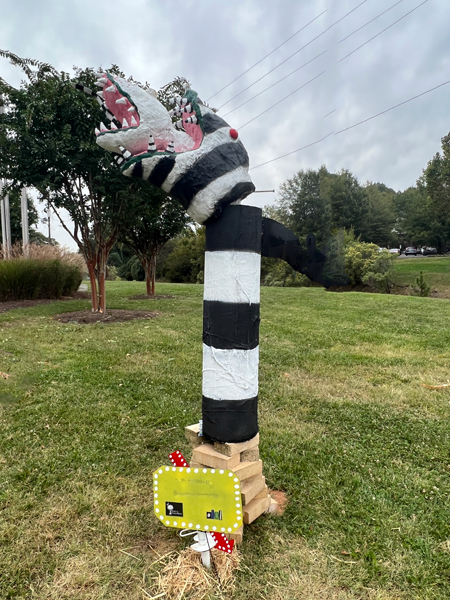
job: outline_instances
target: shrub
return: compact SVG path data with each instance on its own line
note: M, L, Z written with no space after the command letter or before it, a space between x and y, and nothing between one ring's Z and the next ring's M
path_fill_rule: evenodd
M70 252L63 248L49 246L43 247L30 245L28 253L29 257L25 258L19 247L14 246L11 254L14 258L8 260L0 260L0 300L14 300L44 298L59 298L64 295L71 295L77 290L82 280L84 262L81 256Z
M384 292L389 292L392 276L394 256L387 251L380 251L376 244L361 242L357 240L349 243L345 250L345 271L352 285L364 284Z

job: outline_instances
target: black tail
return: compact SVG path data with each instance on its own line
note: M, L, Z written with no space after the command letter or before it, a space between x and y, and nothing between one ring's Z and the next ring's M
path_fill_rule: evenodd
M344 272L343 241L339 239L339 233L331 242L329 251L324 253L316 249L316 240L314 234L309 234L306 240L306 248L303 249L298 238L286 227L274 220L263 217L262 222L262 245L261 252L262 256L282 259L298 272L304 274L311 280L327 287L335 285L344 285L348 283L348 279Z

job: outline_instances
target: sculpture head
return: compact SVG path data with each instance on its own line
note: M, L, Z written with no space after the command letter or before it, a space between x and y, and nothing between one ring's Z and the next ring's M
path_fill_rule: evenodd
M97 143L105 149L114 153L124 175L142 178L159 187L182 203L190 216L201 224L220 215L223 207L232 203L238 203L255 190L248 172L249 161L247 153L235 130L209 108L201 102L194 90L186 90L184 95L173 98L173 110L169 111L160 103L154 90L145 90L135 84L106 73L101 76L97 83L103 90L98 94L100 103L111 123L110 130L103 124L96 131Z

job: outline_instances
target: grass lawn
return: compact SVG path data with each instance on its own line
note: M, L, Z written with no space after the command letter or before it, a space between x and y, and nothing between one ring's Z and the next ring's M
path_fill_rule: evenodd
M395 262L395 273L394 282L401 285L406 285L417 286L416 280L419 275L420 271L423 271L424 279L430 286L432 291L437 291L440 297L450 298L450 256L440 257L442 256L425 256L420 258L398 258Z
M246 529L233 599L380 600L449 599L450 595L450 389L430 390L419 385L445 383L450 377L450 302L439 299L360 293L330 293L318 288L263 288L261 305L260 410L261 450L268 486L284 491L290 501L283 517L263 516ZM183 429L201 416L201 372L202 286L158 284L157 294L173 294L173 299L129 301L127 297L144 292L144 283L109 282L108 307L160 310L158 319L112 324L85 325L53 321L51 315L89 307L88 301L59 302L0 314L0 371L11 376L0 381L0 599L136 600L153 596L165 553L186 546L173 531L162 529L152 514L151 470L168 462L167 453L177 449L190 456ZM413 260L415 276L423 261L405 259L396 263L402 277ZM426 257L422 263L430 266L445 259Z

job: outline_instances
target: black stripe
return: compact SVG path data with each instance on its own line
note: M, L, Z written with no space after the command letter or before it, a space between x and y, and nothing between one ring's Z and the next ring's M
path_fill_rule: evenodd
M236 443L246 441L254 437L258 432L258 420L257 413L258 397L244 400L225 400L219 401L203 396L202 401L203 435L209 440L221 442Z
M242 182L235 185L229 193L222 197L214 212L202 225L207 225L208 223L218 219L222 214L225 207L230 204L237 201L242 200L255 191L255 185L250 181L246 182Z
M182 176L178 180L171 189L170 194L179 200L186 209L189 205L196 194L205 188L208 184L231 171L242 166L247 167L249 163L248 155L245 148L241 142L231 142L216 147L207 154L194 163L190 169Z
M229 127L228 123L227 123L220 117L216 114L211 112L210 114L209 112L203 115L202 114L203 120L203 131L205 135L212 133L221 128L225 127Z
M81 91L89 95L95 95L90 88L88 88L85 86L81 84L76 83L72 83L72 86L76 89Z
M259 339L260 307L259 303L252 304L242 303L233 303L205 300L203 306L203 343L217 349L231 349L250 350L257 347Z
M257 207L237 205L230 205L225 207L220 219L206 223L206 243L205 247L206 251L248 251L261 254L261 235L262 209Z
M132 174L133 177L141 178L142 180L143 174L143 168L142 161L137 161L139 162L136 162L133 169Z
M159 160L159 161L153 169L148 178L148 181L157 187L161 187L165 180L172 170L175 164L175 160L176 160L174 156L165 156Z

